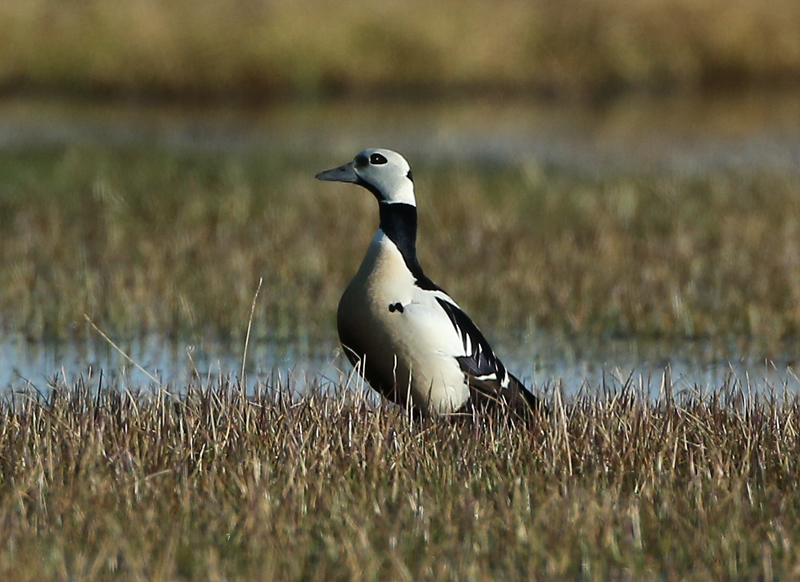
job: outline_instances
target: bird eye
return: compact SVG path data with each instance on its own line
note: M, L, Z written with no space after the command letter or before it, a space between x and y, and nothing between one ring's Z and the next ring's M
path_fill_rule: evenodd
M379 165L386 164L387 160L382 154L378 153L374 153L370 155L369 162L374 165Z

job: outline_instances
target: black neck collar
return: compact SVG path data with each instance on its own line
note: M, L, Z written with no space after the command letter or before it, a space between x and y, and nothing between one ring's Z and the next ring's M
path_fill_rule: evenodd
M401 254L407 267L415 277L417 286L424 289L433 290L440 289L424 273L418 261L416 249L417 217L417 210L415 206L403 203L390 203L380 202L379 206L380 212L380 228L397 247Z

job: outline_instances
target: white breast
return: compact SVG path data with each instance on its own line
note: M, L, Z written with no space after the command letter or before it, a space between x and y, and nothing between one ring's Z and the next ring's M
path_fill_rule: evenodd
M423 410L440 413L452 412L461 407L469 398L469 391L464 374L455 358L464 355L463 343L447 316L436 301L436 292L426 291L416 286L414 277L406 266L401 254L392 241L379 229L373 240L359 270L345 291L339 304L338 317L340 336L353 338L371 364L380 368L384 377L393 378L399 403L405 403L409 396L415 405ZM388 308L399 304L403 309Z

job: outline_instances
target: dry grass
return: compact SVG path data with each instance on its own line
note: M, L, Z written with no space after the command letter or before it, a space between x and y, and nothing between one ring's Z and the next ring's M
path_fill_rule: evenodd
M153 0L63 2L59 0L30 1L2 0L0 7L0 85L134 94L210 95L256 99L278 95L318 95L336 92L445 91L449 89L537 90L566 95L597 95L626 88L689 91L711 86L746 86L797 82L800 71L800 8L794 0L643 0L603 0L470 2L404 2L305 0L258 2L250 0L205 0L201 2Z
M373 198L354 187L321 185L311 177L323 166L317 159L171 153L70 148L51 152L7 155L0 162L0 308L3 327L37 338L85 333L84 313L117 338L153 331L167 334L244 333L259 276L265 278L255 318L255 336L277 339L332 337L337 299L357 266L378 222ZM688 337L754 337L768 342L797 335L800 325L800 217L798 176L754 173L712 175L692 178L611 176L591 179L513 166L494 170L456 166L427 166L415 164L421 216L420 253L425 270L493 334L532 327L571 333Z
M72 386L55 385L45 396L32 390L5 396L0 406L0 574L8 580L384 580L476 580L519 579L644 580L797 579L800 565L796 548L800 542L798 399L784 395L747 396L735 382L712 393L664 393L657 402L642 400L630 386L594 397L582 396L566 403L550 394L553 415L526 429L501 418L412 424L395 409L373 409L354 392L290 398L286 386L271 384L245 400L233 385L189 386L180 393L139 393L114 387L100 389L96 377Z

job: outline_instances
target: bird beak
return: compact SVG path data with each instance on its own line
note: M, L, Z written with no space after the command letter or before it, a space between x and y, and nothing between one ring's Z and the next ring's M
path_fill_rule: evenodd
M355 171L354 163L351 162L342 166L321 172L316 175L316 179L324 181L329 181L351 183L358 183L358 177Z

